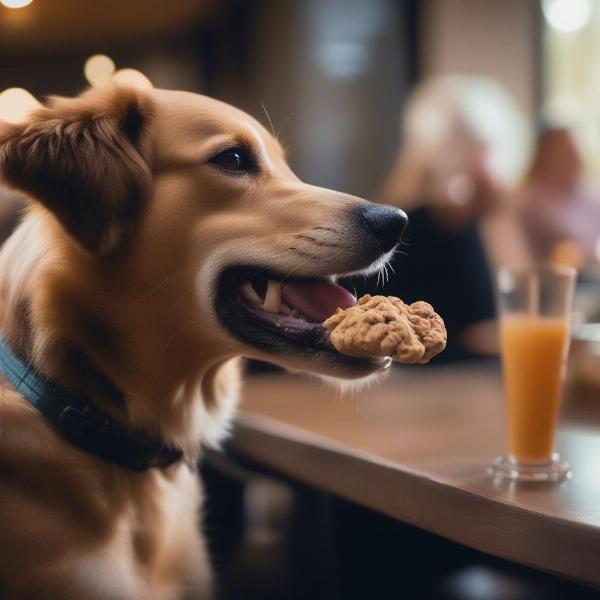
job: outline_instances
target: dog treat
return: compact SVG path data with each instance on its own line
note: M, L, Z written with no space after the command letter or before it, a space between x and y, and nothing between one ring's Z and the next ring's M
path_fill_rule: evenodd
M371 357L388 356L397 361L409 364L415 363L424 364L445 348L447 339L446 329L443 321L430 304L421 301L408 305L397 297L376 295L372 296L367 294L360 298L355 306L345 309L338 308L336 313L323 322L323 327L329 331L332 344L342 354L358 357Z

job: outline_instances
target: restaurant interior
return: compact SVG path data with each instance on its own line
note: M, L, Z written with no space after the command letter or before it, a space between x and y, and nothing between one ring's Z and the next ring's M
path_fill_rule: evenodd
M222 100L249 113L280 141L292 170L301 181L404 210L409 222L385 269L338 280L353 295L397 296L408 304L426 300L445 321L446 349L421 364L391 364L382 375L354 385L290 371L250 353L244 360L240 403L228 437L219 448L205 448L197 465L204 486L202 524L218 599L576 600L600 597L600 117L600 2L594 0L69 0L0 0L0 126L23 123L50 96L74 96L88 89L117 84L145 91L155 88L190 91ZM18 225L30 200L0 177L0 238L5 241ZM0 457L0 484L6 471Z

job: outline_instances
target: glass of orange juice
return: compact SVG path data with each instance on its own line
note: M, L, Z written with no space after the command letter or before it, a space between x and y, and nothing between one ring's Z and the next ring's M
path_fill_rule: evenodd
M569 267L548 265L519 269L500 268L497 275L501 351L508 420L508 454L495 460L492 469L494 475L507 479L525 481L560 481L571 476L569 465L561 460L555 449L555 440L569 340L570 317L576 271Z

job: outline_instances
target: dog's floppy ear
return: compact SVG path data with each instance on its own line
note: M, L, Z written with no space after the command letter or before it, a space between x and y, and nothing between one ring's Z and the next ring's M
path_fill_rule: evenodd
M0 175L11 185L25 192L51 211L67 231L88 251L96 255L107 254L117 247L131 228L151 185L151 173L149 151L144 129L151 112L150 99L141 91L116 86L105 89L91 90L76 98L52 98L46 107L34 112L25 124L0 126Z

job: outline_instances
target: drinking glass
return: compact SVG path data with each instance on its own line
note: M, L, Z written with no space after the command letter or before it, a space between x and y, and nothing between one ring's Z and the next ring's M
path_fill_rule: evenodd
M496 477L521 481L561 481L571 476L570 466L561 460L555 449L555 439L568 349L571 309L576 271L568 267L539 265L523 269L500 268L497 275L501 352L508 421L508 453L494 461L492 471Z

